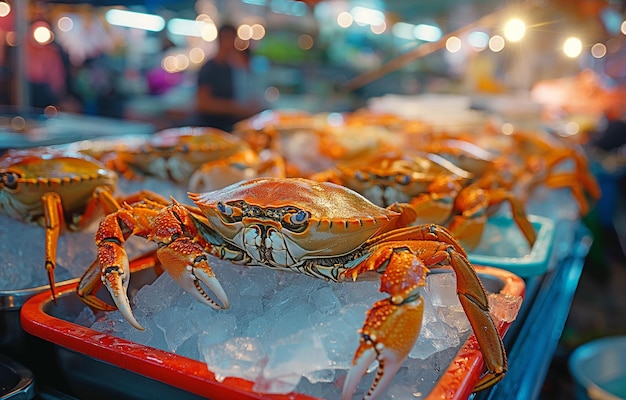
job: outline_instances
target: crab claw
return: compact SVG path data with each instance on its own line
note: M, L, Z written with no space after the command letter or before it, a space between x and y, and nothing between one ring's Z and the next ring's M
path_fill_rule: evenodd
M360 331L361 336L360 343L353 360L353 366L349 371L345 380L342 395L342 400L351 399L360 381L373 361L378 361L377 373L364 399L374 399L383 391L396 374L411 350L420 332L423 313L423 298L417 294L398 304L394 304L392 298L380 300L369 310L363 327Z
M229 309L229 300L223 288L209 265L207 257L200 246L192 240L188 238L179 238L168 245L159 249L157 255L163 267L181 287L199 301L215 309ZM204 288L204 284L216 297L217 301L210 296Z
M113 242L104 242L99 245L98 254L100 265L109 265L103 269L101 277L103 284L109 292L115 304L122 315L131 325L140 330L145 330L137 321L133 315L127 294L127 290L129 281L129 263L126 253L122 247ZM108 262L102 263L105 259L116 260L115 263Z

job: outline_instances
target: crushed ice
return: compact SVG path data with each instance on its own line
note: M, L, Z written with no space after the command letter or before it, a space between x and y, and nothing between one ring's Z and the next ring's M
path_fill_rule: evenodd
M214 269L231 301L230 310L216 311L193 300L165 273L150 285L142 287L133 298L133 309L137 319L147 330L143 332L137 331L116 311L99 318L90 328L204 362L220 381L228 377L239 377L254 382L254 390L263 393L288 393L294 391L324 398L339 398L343 380L359 341L357 330L362 326L366 311L373 303L387 295L379 293L379 282L331 283L301 275L274 271L264 268L246 268L215 259ZM470 326L456 296L455 277L452 273L431 274L423 294L426 305L423 329L417 343L391 387L387 389L387 398L398 399L413 397L416 392L429 393L470 332ZM370 385L372 376L364 377L356 395L362 396ZM93 322L94 316L81 315L80 319L87 325Z

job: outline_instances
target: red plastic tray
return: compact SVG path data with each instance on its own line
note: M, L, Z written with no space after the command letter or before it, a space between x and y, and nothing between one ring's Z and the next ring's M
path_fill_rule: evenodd
M33 297L24 304L21 310L21 322L24 330L30 334L72 351L152 379L181 390L203 397L237 399L314 399L314 397L298 393L283 395L260 394L253 391L253 383L239 378L228 378L219 383L205 363L165 351L142 345L97 331L54 316L46 311L55 306L48 292ZM484 367L482 354L473 335L470 335L427 399L464 399L468 398ZM510 272L496 268L476 266L479 274L490 275L501 280L505 284L500 293L524 297L525 285L523 280ZM76 282L59 288L58 302L65 296L75 296ZM511 323L498 322L498 331L503 337Z

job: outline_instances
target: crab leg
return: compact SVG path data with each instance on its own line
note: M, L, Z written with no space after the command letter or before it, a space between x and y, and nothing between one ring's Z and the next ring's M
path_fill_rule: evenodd
M66 228L63 213L63 208L61 198L58 193L52 192L42 194L42 200L44 212L45 232L45 267L47 271L48 279L52 296L56 303L55 278L54 273L56 266L57 245L60 233Z
M419 335L424 304L418 290L425 285L425 280L430 268L436 268L442 265L450 265L457 276L457 291L461 304L467 315L483 354L488 371L477 384L476 390L484 389L501 379L507 367L503 344L489 313L487 297L484 288L463 252L456 251L457 244L449 243L446 229L428 226L414 227L415 238L410 240L410 230L403 230L399 233L393 232L383 236L384 240L377 240L369 249L370 255L353 268L346 270L344 278L356 280L362 274L373 271L382 271L380 291L390 294L389 298L377 302L369 312L361 331L361 343L354 356L353 367L349 372L343 390L343 399L351 398L361 378L373 360L379 361L378 371L365 398L374 398L381 393L405 360ZM442 240L438 240L438 231Z
M377 270L381 265L388 264L381 278L381 292L389 293L391 297L376 302L368 312L363 326L360 330L361 340L353 359L353 367L348 371L342 394L342 400L351 399L359 382L372 362L378 360L378 366L376 375L364 399L375 399L386 387L393 378L408 355L419 335L423 313L423 300L418 291L424 284L428 270L420 259L416 257L404 246L396 248L385 246L372 254L372 257L356 268L352 275Z
M501 188L493 189L484 189L472 187L468 187L460 193L457 198L455 207L462 213L459 215L455 215L449 224L449 228L457 239L468 249L474 249L479 245L487 220L487 211L489 207L499 204L505 201L509 202L514 220L531 247L533 246L536 240L536 233L534 228L528 219L524 206L511 192L506 189Z
M576 175L569 173L555 173L545 178L544 182L537 182L537 184L542 183L551 188L555 189L566 188L570 189L579 206L581 215L585 215L588 214L590 208L590 199L592 204L593 202L600 198L601 192L597 183L587 175L583 174ZM591 196L589 201L587 196Z
M451 260L450 265L453 269L457 278L457 292L461 304L467 316L481 350L487 370L476 385L474 391L482 390L493 385L503 378L507 368L507 362L503 343L496 326L490 314L488 304L488 298L480 280L466 258L451 250L449 256Z
M443 224L448 220L453 211L454 204L454 200L462 188L457 177L453 176L442 176L431 183L428 187L425 193L421 194L407 203L394 203L387 208L402 214L401 218L398 222L404 226L415 225L428 223Z
M45 267L47 271L50 288L53 299L56 301L55 278L54 273L56 266L57 247L60 234L66 230L66 225L61 197L57 192L46 192L41 197L44 213L45 239ZM113 197L110 188L102 186L95 188L92 196L87 203L85 211L77 222L70 225L70 229L79 229L83 227L86 221L90 221L91 216L96 212L99 206L107 213L113 212L121 207Z

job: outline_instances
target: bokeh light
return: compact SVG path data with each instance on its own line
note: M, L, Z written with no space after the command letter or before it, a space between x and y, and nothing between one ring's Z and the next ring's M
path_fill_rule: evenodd
M351 26L354 20L352 16L349 12L343 12L339 13L337 17L337 22L340 27L345 28Z
M189 66L189 59L187 55L181 53L175 56L177 67L179 71L186 70Z
M42 45L48 44L49 43L53 41L54 36L52 32L48 27L44 26L37 26L33 31L33 37L36 42Z
M370 30L375 34L381 34L385 32L386 30L386 24L383 20L380 24L370 25Z
M10 5L7 3L3 1L1 1L0 4L0 17L5 17L10 13L11 9Z
M605 56L607 52L607 50L606 46L602 43L595 43L591 48L591 55L595 58L601 58Z
M249 48L250 44L250 41L248 40L244 40L239 37L237 37L234 42L234 46L237 50L242 51L243 51Z
M16 131L21 131L25 129L26 125L26 121L24 117L20 116L16 116L11 119L11 120L10 124L12 129Z
M203 49L198 47L193 47L189 52L189 59L192 63L196 63L197 64L203 62L205 57L205 54Z
M169 73L173 73L177 71L178 69L178 64L175 56L170 55L165 57L162 60L161 65L163 69L164 70Z
M57 24L58 29L63 32L67 32L71 31L74 25L74 24L73 20L69 17L67 16L63 16L58 19Z
M526 24L522 20L517 18L513 18L506 23L504 29L504 37L509 41L514 42L518 42L525 36L526 28Z
M298 38L297 42L299 47L304 50L309 50L313 47L314 41L312 37L310 35L306 34L301 34Z
M58 109L53 105L49 105L44 108L44 114L45 116L50 118L55 117L58 115Z
M245 40L250 40L252 37L252 27L247 24L243 24L238 27L237 31L237 35L240 39Z
M503 37L499 35L493 35L489 40L489 49L494 52L499 52L503 50L505 46L505 41Z
M506 135L511 135L514 133L515 129L512 123L504 123L501 127L501 132Z
M270 102L274 102L278 100L280 96L280 92L279 92L278 88L277 88L273 86L269 86L265 91L265 99Z
M462 44L461 39L455 36L452 36L446 40L446 48L449 52L454 53L455 53L461 50Z
M566 56L570 58L574 58L578 57L581 53L582 49L582 44L581 40L575 37L571 37L566 39L563 45L563 51Z
M13 31L10 31L6 33L6 37L5 38L7 45L11 46L12 47L16 46L18 42L17 34Z
M216 25L213 23L208 23L204 22L201 28L201 35L202 39L208 42L211 42L216 40L218 35L218 31Z
M251 26L251 39L255 40L259 40L263 38L265 35L266 31L264 26L260 24L256 23Z

